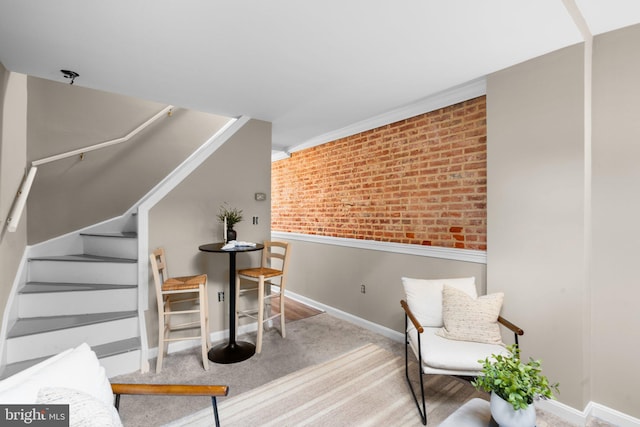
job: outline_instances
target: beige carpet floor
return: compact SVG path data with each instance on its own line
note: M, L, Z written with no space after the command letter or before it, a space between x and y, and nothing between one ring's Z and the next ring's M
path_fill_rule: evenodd
M221 424L227 427L258 426L370 426L422 426L413 399L408 392L404 378L404 359L373 344L368 344L327 362L300 370L221 403L219 412ZM428 382L428 387L439 390L439 395L429 405L430 425L436 425L460 403L480 394L458 382L451 382L443 377L432 376ZM212 409L207 409L171 424L170 427L181 427L185 426L202 427L211 425L213 418Z

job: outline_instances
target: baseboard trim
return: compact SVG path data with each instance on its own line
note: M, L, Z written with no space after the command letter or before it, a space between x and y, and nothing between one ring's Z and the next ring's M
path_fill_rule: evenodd
M585 408L585 413L589 416L593 416L620 427L640 427L640 419L628 415L616 410L591 401Z
M286 291L286 296L291 299L305 304L317 309L321 310L338 318L357 325L369 330L380 334L386 337L394 340L398 342L403 342L404 338L404 334L346 312L308 298L290 291Z
M554 400L538 400L535 405L541 409L559 417L568 422L581 426L585 426L588 416L587 414L569 406Z
M571 423L581 426L586 426L591 417L597 418L618 427L640 427L640 419L636 418L600 404L590 401L586 406L583 412L555 400L541 400L536 403L536 406Z

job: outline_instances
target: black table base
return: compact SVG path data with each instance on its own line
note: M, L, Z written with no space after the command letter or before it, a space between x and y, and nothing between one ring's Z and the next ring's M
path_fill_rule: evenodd
M251 343L236 340L236 327L235 323L236 301L236 253L262 250L265 246L259 243L254 246L238 247L226 250L223 250L224 243L203 244L198 248L202 251L208 252L227 253L229 257L229 329L230 333L228 342L217 346L209 350L208 355L209 360L216 363L227 364L239 362L249 359L255 354L255 345Z
M234 342L221 344L209 350L208 355L208 359L216 363L227 364L239 362L246 360L253 356L255 353L255 345L249 342L235 341Z

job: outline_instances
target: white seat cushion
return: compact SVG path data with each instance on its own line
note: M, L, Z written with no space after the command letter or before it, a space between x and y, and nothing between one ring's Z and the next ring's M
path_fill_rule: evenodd
M464 341L452 340L441 337L436 334L441 328L423 328L424 332L421 335L423 373L477 376L481 374L482 365L478 361L489 357L493 354L508 354L506 348L501 345ZM409 339L412 348L417 358L417 331L412 326L409 330Z

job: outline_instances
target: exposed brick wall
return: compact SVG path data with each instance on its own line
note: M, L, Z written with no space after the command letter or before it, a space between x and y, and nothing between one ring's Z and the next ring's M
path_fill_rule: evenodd
M272 230L308 234L434 246L486 250L486 100L483 96L474 99L294 153L292 157L272 163Z

